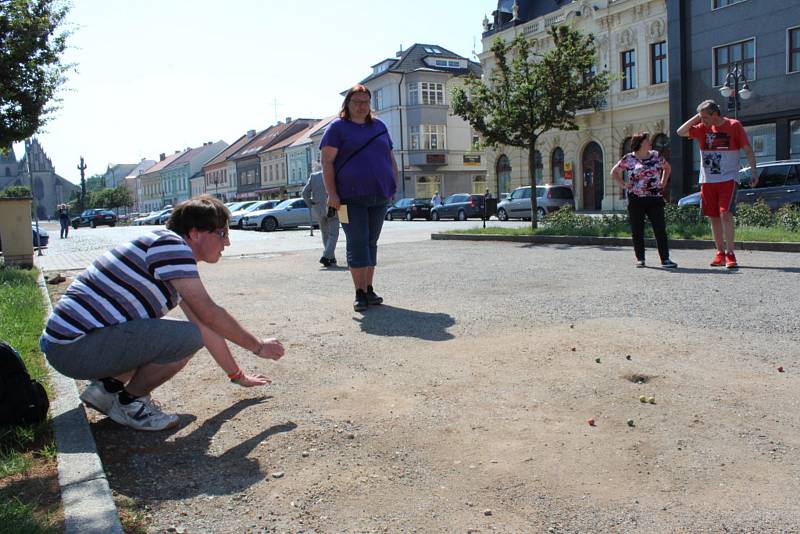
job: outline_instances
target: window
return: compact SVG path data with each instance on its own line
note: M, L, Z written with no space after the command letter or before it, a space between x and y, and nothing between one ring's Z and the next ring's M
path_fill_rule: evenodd
M472 194L481 195L486 192L487 188L486 176L473 176L472 181L472 191L471 189Z
M445 125L422 125L410 127L411 150L444 150L446 147L446 138Z
M772 161L776 159L776 123L768 123L759 125L745 126L744 128L754 153L757 162ZM747 159L740 151L740 167L750 166Z
M659 84L667 82L667 52L666 41L662 41L651 45L651 84Z
M800 158L800 120L794 120L790 122L790 158Z
M666 159L669 159L670 155L670 141L668 136L662 133L655 135L652 141L652 145L653 149L657 151L660 155Z
M551 168L553 181L551 182L554 184L564 184L564 155L563 151L560 147L556 147L553 151L551 157Z
M380 111L384 108L383 97L383 93L382 89L377 89L373 95L374 106L376 111Z
M416 105L419 103L418 90L418 83L410 83L408 87L409 96L408 100L408 105Z
M788 171L793 166L787 165L771 165L773 166L764 167L759 174L759 187L779 187L785 184Z
M622 90L629 90L636 87L635 55L635 50L628 50L621 53L622 74L623 76L622 83Z
M788 72L800 72L800 27L788 30L788 48L787 52Z
M712 9L717 9L738 3L743 1L745 0L713 0L712 5Z
M427 105L444 105L444 85L439 83L420 82L421 103Z
M480 135L474 132L473 132L471 136L471 150L476 151L480 149L481 144Z
M740 63L744 69L744 74L748 81L753 81L755 78L755 42L753 38L748 40L739 42L714 48L714 59L715 73L714 86L721 86L725 84L727 75L731 67L736 63Z

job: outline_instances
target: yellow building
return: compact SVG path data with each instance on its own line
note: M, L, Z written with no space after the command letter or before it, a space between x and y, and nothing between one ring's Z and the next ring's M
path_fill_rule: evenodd
M622 0L561 2L561 6L543 14L540 2L517 2L505 11L508 2L500 1L492 23L484 19L483 50L479 57L485 73L491 72L496 62L490 47L497 37L509 42L521 33L528 37L534 52L543 52L554 45L546 30L555 25L569 24L595 37L597 52L596 66L598 71L606 70L622 78L613 82L599 111L588 109L577 112L579 131L548 131L537 142L537 162L535 172L538 183L572 185L578 210L623 210L627 206L621 190L609 177L611 168L629 148L630 137L638 131L650 132L655 148L669 155L669 125L666 12L666 0ZM501 194L530 183L527 150L513 147L499 147L486 152L488 180Z

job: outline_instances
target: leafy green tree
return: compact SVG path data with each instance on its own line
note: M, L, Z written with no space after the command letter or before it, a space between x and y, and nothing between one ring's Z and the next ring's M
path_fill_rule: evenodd
M87 192L99 191L105 188L104 181L104 176L101 174L96 174L86 179L86 188Z
M129 208L133 206L134 202L133 196L131 190L124 184L119 184L113 191L113 207L117 208L124 207Z
M577 130L576 113L579 109L598 108L609 86L610 78L607 72L595 72L596 49L593 36L581 34L578 30L567 26L554 26L547 30L555 45L543 53L533 52L530 42L521 34L508 44L498 37L491 47L497 64L483 80L473 77L467 78L465 85L454 89L452 97L453 112L464 119L481 134L485 143L492 146L504 145L527 148L531 187L535 193L534 162L536 144L539 137L549 130ZM537 214L536 194L531 194L532 226L537 227Z
M56 109L56 92L66 79L66 74L72 66L61 62L69 32L63 30L64 23L68 8L61 0L0 0L0 70L2 77L0 84L0 146L6 146L34 135L46 122L50 113Z

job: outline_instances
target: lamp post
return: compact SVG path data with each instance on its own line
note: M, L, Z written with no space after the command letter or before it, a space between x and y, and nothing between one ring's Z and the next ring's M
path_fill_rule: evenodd
M734 112L734 118L738 120L738 112L740 108L740 98L746 100L752 96L745 73L745 68L742 63L736 62L729 66L725 83L720 89L721 96L728 98L728 104L727 109Z

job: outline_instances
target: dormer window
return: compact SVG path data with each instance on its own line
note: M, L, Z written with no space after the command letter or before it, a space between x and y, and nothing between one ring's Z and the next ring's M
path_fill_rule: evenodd
M429 65L434 66L438 68L457 69L467 69L466 60L449 59L439 58L426 58L425 62Z

